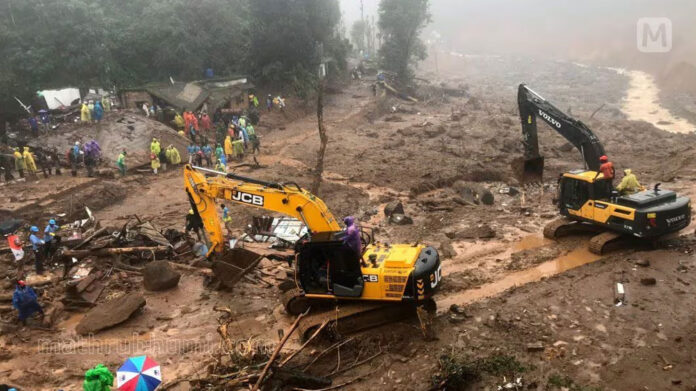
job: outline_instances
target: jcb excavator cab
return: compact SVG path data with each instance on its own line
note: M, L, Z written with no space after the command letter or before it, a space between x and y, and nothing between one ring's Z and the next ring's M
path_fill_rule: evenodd
M360 264L360 254L356 254L353 250L344 244L342 238L342 232L323 233L313 236L311 240L305 239L297 242L296 247L297 261L295 267L297 279L304 291L309 294L332 294L338 297L355 298L362 296L364 284Z

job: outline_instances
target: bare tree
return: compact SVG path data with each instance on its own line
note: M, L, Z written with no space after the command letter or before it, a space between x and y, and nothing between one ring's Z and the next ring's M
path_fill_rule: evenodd
M317 155L317 160L314 172L314 179L312 184L311 191L313 194L318 195L319 190L322 180L324 165L324 157L328 140L323 120L323 101L324 79L320 80L318 85L317 108L317 114L318 128L320 139L320 146Z

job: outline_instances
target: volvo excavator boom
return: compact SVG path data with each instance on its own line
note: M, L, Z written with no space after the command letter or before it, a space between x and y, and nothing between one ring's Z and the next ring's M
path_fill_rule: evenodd
M216 205L216 199L227 200L244 205L277 212L301 220L307 227L310 235L326 232L339 232L341 228L335 218L322 200L293 183L281 183L267 182L235 175L230 173L224 173L203 168L186 165L184 169L185 187L194 212L199 214L211 243L210 252L222 253L224 249L224 237L222 231L222 226Z
M523 178L525 182L534 181L541 181L543 173L544 159L540 154L539 149L537 125L537 117L539 117L581 152L587 170L599 171L599 158L605 154L604 148L598 138L584 123L569 116L564 113L537 93L532 90L524 84L520 84L518 90L518 103L523 136L524 152L524 166Z

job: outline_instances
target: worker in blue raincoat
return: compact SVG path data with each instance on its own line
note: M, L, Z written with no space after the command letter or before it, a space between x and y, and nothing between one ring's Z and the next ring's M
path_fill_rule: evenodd
M14 308L18 310L18 315L19 321L26 326L26 320L38 311L43 318L44 313L42 308L37 301L37 295L31 287L27 286L25 282L20 280L21 281L17 281L16 288L13 295L12 302Z
M61 241L61 237L57 233L60 228L55 219L50 219L44 231L45 252L46 259L53 256L57 250L60 245Z
M38 235L39 231L38 227L32 226L30 229L30 233L29 240L32 244L32 248L35 260L35 264L36 272L39 275L43 274L43 247L45 243Z

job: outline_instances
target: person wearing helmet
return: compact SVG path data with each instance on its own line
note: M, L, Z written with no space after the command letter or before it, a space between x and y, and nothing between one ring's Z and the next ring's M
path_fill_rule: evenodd
M32 250L34 255L36 272L39 275L43 274L43 247L46 243L38 236L39 228L33 225L30 229L30 233L29 240L32 245Z
M607 156L605 155L604 155L600 157L600 166L599 171L603 174L603 178L606 180L613 180L615 176L615 170L612 162L610 162Z
M47 260L54 255L60 245L61 241L61 237L56 234L60 227L57 223L55 219L50 219L44 231L45 252L44 253Z

